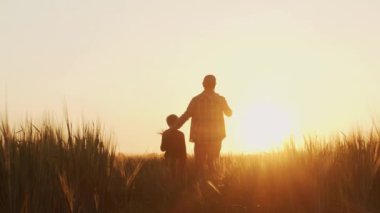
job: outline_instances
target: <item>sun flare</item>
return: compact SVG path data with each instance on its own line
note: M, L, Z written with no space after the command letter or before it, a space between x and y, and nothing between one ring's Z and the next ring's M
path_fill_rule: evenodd
M263 103L254 104L246 110L239 116L237 126L237 133L241 141L241 144L239 148L243 152L261 152L268 151L282 147L283 142L296 134L297 130L294 117L287 109L273 103L267 103L263 102Z

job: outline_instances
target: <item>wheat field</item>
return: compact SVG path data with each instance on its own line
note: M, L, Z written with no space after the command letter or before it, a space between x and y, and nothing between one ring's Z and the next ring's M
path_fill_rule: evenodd
M171 176L161 156L156 155L127 156L116 152L116 145L106 138L103 129L98 125L88 123L74 130L69 120L62 124L56 124L47 120L37 127L31 120L18 127L12 128L4 117L1 124L0 145L0 212L177 212L228 212L319 213L375 213L380 212L380 133L375 127L371 133L354 132L346 136L342 135L328 139L308 138L302 149L297 149L291 140L281 151L250 155L224 155L217 161L217 172L209 172L201 177L194 175L194 159L190 156L187 163L185 178L177 180Z

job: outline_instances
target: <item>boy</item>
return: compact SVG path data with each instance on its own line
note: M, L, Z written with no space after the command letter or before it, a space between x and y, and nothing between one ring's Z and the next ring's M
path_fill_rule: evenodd
M177 122L178 116L171 114L166 119L167 123L170 128L166 130L162 133L161 150L165 152L165 159L170 168L172 176L176 177L184 174L184 166L185 168L187 154L186 153L185 137L183 133L176 129L172 128Z

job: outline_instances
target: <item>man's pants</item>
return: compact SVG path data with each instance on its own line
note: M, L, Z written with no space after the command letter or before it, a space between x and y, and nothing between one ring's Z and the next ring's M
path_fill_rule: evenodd
M212 142L195 142L194 147L194 154L196 166L198 169L202 169L206 161L209 166L213 166L214 162L218 158L220 154L222 141L214 141Z

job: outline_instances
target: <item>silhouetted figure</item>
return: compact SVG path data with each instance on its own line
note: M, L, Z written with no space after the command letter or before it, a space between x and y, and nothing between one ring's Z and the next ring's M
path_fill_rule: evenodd
M165 159L170 168L173 177L177 177L184 174L184 170L187 156L186 151L185 138L182 132L178 130L173 128L169 128L169 129L163 132L162 135L161 147L161 151L165 151ZM173 114L168 116L166 120L169 127L173 127L173 125L177 123L178 118L179 117Z
M204 91L192 99L186 111L178 120L174 127L175 128L180 128L191 116L190 142L194 142L194 154L196 165L198 172L203 172L206 161L209 167L213 169L215 160L219 157L220 153L222 140L225 138L226 134L225 130L224 115L228 116L232 116L232 111L228 105L226 99L215 92L216 80L215 76L211 75L208 75L204 77L203 83Z

